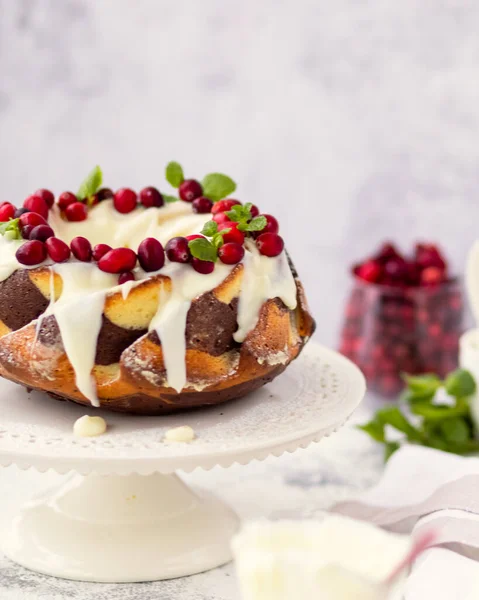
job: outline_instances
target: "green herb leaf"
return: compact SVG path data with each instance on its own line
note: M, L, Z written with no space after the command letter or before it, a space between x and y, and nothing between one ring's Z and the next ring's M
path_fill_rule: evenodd
M437 375L433 374L427 374L423 375L417 376L404 375L403 377L409 389L409 392L414 396L434 395L441 386L441 381Z
M170 161L166 167L165 171L165 175L167 180L174 188L178 188L184 180L184 175L183 170L181 166L178 162Z
M99 166L95 166L89 174L84 180L80 186L79 190L77 194L78 199L82 200L91 196L95 194L100 188L102 184L103 178L102 172Z
M462 369L457 369L446 378L444 385L447 393L457 398L460 397L467 397L473 394L476 389L476 384L474 379L469 371Z
M211 173L204 177L201 183L203 190L203 195L209 198L214 202L216 202L224 198L234 192L236 188L235 182L229 177L223 174L217 173Z
M190 241L188 245L192 256L201 260L211 262L216 262L218 256L217 252L217 248L210 241L205 238L197 238Z
M218 225L215 221L211 220L211 221L206 222L201 232L201 234L207 236L207 237L211 237L217 233L218 231Z
M374 419L367 423L363 425L359 425L357 428L367 433L373 439L378 442L385 442L385 435L384 426L382 422L376 417Z
M439 425L439 429L443 436L446 442L454 444L462 444L466 442L470 439L471 435L470 429L465 419L461 417L456 417L442 421Z
M403 414L398 407L388 407L377 411L376 418L384 425L388 425L405 434L408 440L417 441L421 440L420 432L413 426Z
M246 231L252 232L253 231L261 231L265 228L267 224L267 220L266 217L262 216L258 216L258 217L253 218L250 223L246 225Z
M434 405L427 401L421 401L413 402L409 405L413 414L423 417L431 421L437 421L459 416L468 416L470 412L470 407L468 401L464 398L459 398L457 401L455 406L450 406L442 404Z
M5 237L10 240L17 239L22 239L22 237L19 225L19 218L15 219L10 219L9 221L0 223L0 235L6 236Z
M172 203L176 202L180 200L179 198L174 196L162 194L163 200L167 203Z
M384 461L387 462L391 457L401 446L399 442L390 442L390 441L385 443Z

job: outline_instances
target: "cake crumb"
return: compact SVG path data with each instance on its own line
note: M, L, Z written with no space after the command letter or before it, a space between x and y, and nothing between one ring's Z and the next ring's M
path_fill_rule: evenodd
M186 443L190 442L194 440L196 436L194 430L189 426L179 426L168 430L165 435L165 441L172 442L181 442Z
M101 435L106 432L107 427L107 423L103 418L98 416L94 416L84 415L75 421L73 429L75 435L81 437L92 437L96 436Z

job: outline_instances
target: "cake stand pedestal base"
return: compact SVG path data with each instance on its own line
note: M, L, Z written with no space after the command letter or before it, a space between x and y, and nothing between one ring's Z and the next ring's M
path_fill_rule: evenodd
M150 475L72 475L59 487L26 504L14 520L3 541L3 550L10 559L34 571L67 579L98 582L136 582L166 579L196 574L216 567L231 561L230 541L238 526L239 520L232 510L210 494L191 489L176 475L156 474Z

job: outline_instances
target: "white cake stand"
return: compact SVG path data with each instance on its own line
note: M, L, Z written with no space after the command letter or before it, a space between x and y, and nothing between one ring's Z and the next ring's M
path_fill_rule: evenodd
M178 470L190 471L198 467L209 469L216 465L226 467L236 462L243 464L303 447L332 433L345 423L365 394L365 381L359 370L341 355L310 342L300 358L272 383L244 399L213 408L164 417L134 417L86 409L73 404L54 401L40 393L25 394L25 389L5 381L0 383L0 463L5 466L14 463L24 470L30 467L43 471L51 468L60 473L73 472L62 485L23 506L2 538L3 550L11 560L35 571L68 579L102 582L128 582L157 580L189 575L214 568L231 560L230 540L238 526L238 519L231 509L209 494L190 489L174 472ZM86 413L103 415L109 426L107 434L96 438L76 438L72 431L74 420ZM198 437L191 443L166 443L163 436L168 429L183 424L192 426Z

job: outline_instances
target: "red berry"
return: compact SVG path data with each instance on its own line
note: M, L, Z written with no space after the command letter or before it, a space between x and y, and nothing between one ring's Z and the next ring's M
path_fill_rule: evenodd
M192 240L200 238L204 238L204 236L200 234L195 234L187 236L186 235L186 239L189 241L193 241Z
M431 244L417 244L416 247L415 254L416 262L421 269L425 269L429 267L436 267L443 270L447 269L446 261L445 261L437 247Z
M34 226L30 225L24 226L21 230L22 237L25 239L30 239L30 235L34 228Z
M243 246L235 243L227 243L220 247L218 251L218 255L220 259L223 263L231 265L239 263L243 259L245 252Z
M261 254L270 257L275 257L281 254L284 248L284 242L282 238L278 235L273 233L262 233L255 242Z
M95 195L99 203L105 200L110 199L114 197L114 195L113 191L109 188L101 188Z
M94 246L92 252L92 256L95 261L99 261L104 255L112 249L111 246L101 243Z
M408 267L406 261L400 257L396 257L388 260L383 267L386 278L391 280L394 282L403 281L401 282L406 282L409 274Z
M19 218L19 225L22 231L26 226L30 226L34 227L41 224L47 224L47 222L42 216L37 213L33 212L28 212L23 214Z
M50 190L44 189L40 189L36 191L34 195L39 197L43 199L49 208L53 207L54 201L54 195Z
M387 262L389 259L398 257L400 254L392 243L387 242L382 245L375 259L381 263Z
M182 182L179 187L179 195L182 200L187 202L191 202L202 195L203 190L201 184L197 181L193 179L189 179Z
M63 241L55 237L51 237L46 240L45 244L49 257L55 262L59 263L67 261L70 257L71 253L69 246Z
M164 266L165 258L165 252L161 243L155 238L145 238L140 244L138 248L138 259L142 268L148 272L156 271L160 269Z
M36 226L30 231L28 236L30 240L38 240L44 242L48 239L54 236L54 232L52 228L48 225L44 224L41 224Z
M142 205L146 208L155 207L159 207L163 206L164 202L163 198L160 192L154 187L149 186L141 190L139 195L139 199Z
M200 196L193 201L192 206L194 212L202 214L206 213L210 213L213 206L213 202L208 198L204 196Z
M13 204L6 202L0 206L0 222L8 222L12 217L13 219L15 214L16 208Z
M231 220L225 212L220 212L222 213L217 213L213 216L212 220L216 222L219 225L225 223L229 223L233 222Z
M120 274L118 280L118 284L120 285L129 281L134 281L135 279L135 275L131 271L127 271Z
M45 243L37 240L32 241L27 241L18 248L16 252L16 258L20 264L31 266L36 265L44 261L47 255Z
M245 236L244 232L240 231L238 228L238 224L230 222L228 223L224 223L218 226L219 231L222 231L226 229L230 229L230 231L223 235L223 239L224 243L235 243L241 246L244 244Z
M65 211L65 215L68 221L75 222L83 221L87 219L88 213L87 206L80 202L76 202L71 204L67 207Z
M370 260L359 266L357 270L357 275L362 279L371 283L377 282L380 278L382 273L382 269L380 264L374 260Z
M169 240L167 244L165 249L166 255L170 261L174 262L183 263L188 263L191 259L191 254L188 245L189 239L182 237L176 237ZM199 235L197 236L190 236L190 238L195 238L204 237Z
M204 261L194 257L192 260L192 265L195 270L199 273L204 274L209 274L213 272L215 267L215 262Z
M91 261L92 255L92 249L91 244L87 238L79 236L71 240L70 245L73 255L79 260L83 262L87 262Z
M124 214L132 212L136 208L137 204L137 194L132 190L128 188L123 188L115 192L113 202L114 206L117 211Z
M131 271L135 266L137 261L137 257L134 251L128 248L117 248L109 251L98 261L98 267L103 271L109 273L118 274L127 271Z
M437 267L432 266L424 269L421 273L420 280L422 285L435 285L444 282L444 270Z
M22 215L27 213L30 212L29 210L23 207L18 207L20 208L16 208L13 218L18 218Z
M46 219L48 218L48 214L49 208L47 204L44 199L39 196L32 195L25 200L23 204L24 207L35 213L38 213Z
M261 232L262 233L272 233L277 234L279 231L279 224L276 218L273 216L269 214L264 214L260 216L262 216L266 218L267 223L265 227Z
M232 199L224 199L215 203L212 208L211 213L216 214L222 212L226 212L230 210L233 206L242 204L238 200Z
M70 205L74 203L78 202L76 195L71 192L66 191L68 192L63 192L59 197L57 203L59 208L63 211Z
M250 209L250 211L252 218L259 216L260 212L258 207L256 205L252 205L252 206Z

